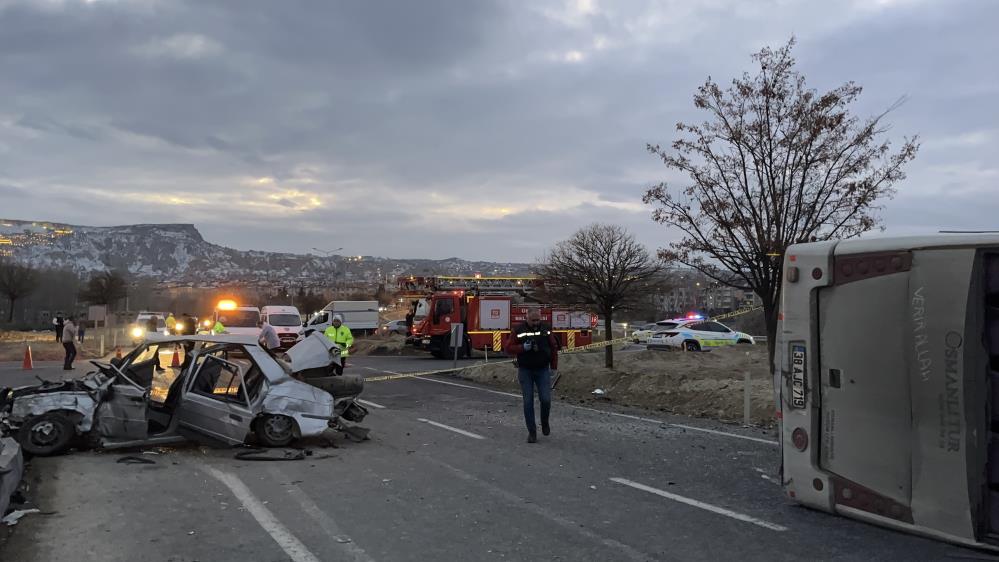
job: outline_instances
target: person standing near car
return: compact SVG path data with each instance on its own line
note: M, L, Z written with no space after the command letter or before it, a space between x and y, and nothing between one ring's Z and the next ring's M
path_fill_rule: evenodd
M74 316L68 316L64 322L62 334L62 341L65 351L64 370L73 370L73 362L77 354L75 343L74 343L77 336L77 328L73 321Z
M343 324L342 316L338 314L333 316L332 325L324 331L324 335L340 348L341 365L346 367L346 359L349 354L349 348L353 346L353 338L351 330L347 326Z
M541 312L537 309L532 309L528 312L526 322L515 328L508 338L504 349L507 355L516 356L516 364L518 368L518 378L522 391L525 421L528 431L528 443L537 443L537 435L534 404L534 392L536 387L540 404L542 434L546 436L550 435L550 417L552 390L552 373L557 370L559 341L552 331L541 322Z
M177 321L172 312L170 312L165 320L166 329L170 335L176 335L176 327Z
M268 321L264 321L261 326L261 331L258 339L258 343L267 350L274 351L279 349L281 345L280 339L275 329Z
M86 326L86 321L81 318L78 328L78 338L80 343L83 344L85 336Z
M52 322L54 326L55 334L55 340L57 343L62 341L65 322L62 316L58 315Z

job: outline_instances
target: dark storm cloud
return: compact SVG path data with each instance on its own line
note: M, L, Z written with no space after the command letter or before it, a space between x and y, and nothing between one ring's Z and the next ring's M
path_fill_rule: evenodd
M507 1L325 2L106 0L0 1L0 182L1 214L84 224L140 222L196 222L209 240L242 248L305 251L331 232L351 253L402 256L534 259L548 244L595 220L622 223L652 247L662 246L674 235L652 222L640 202L643 188L660 180L677 181L644 148L647 142L668 144L677 121L699 121L690 96L709 73L721 82L752 67L748 55L762 45L782 43L793 33L799 38L798 58L812 85L824 89L852 79L866 86L859 110L873 114L904 94L910 100L892 116L894 137L920 132L924 148L884 215L889 228L906 231L988 221L999 212L997 198L982 196L996 187L999 77L987 63L999 44L991 28L999 13L995 2L845 1L836 2L632 1L511 2Z

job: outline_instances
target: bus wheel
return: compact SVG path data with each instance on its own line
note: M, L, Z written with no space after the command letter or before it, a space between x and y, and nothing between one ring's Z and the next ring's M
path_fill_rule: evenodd
M684 342L684 351L700 351L700 346L698 342L693 340L688 340Z

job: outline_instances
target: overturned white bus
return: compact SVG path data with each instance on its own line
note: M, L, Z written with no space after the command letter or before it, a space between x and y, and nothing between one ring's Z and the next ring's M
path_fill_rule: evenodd
M943 234L925 237L864 239L794 245L786 252L775 378L782 418L783 483L789 496L807 506L898 529L972 546L999 549L999 234Z

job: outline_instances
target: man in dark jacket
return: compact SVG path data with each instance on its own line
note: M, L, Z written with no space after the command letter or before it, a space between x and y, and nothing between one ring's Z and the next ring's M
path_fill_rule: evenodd
M552 331L541 322L541 312L537 309L531 309L528 313L526 322L513 330L505 345L505 351L508 355L517 356L518 376L522 391L525 421L529 432L528 443L537 443L537 437L534 406L534 391L536 386L540 403L542 433L546 436L550 434L549 416L551 407L552 371L557 370L559 341Z

